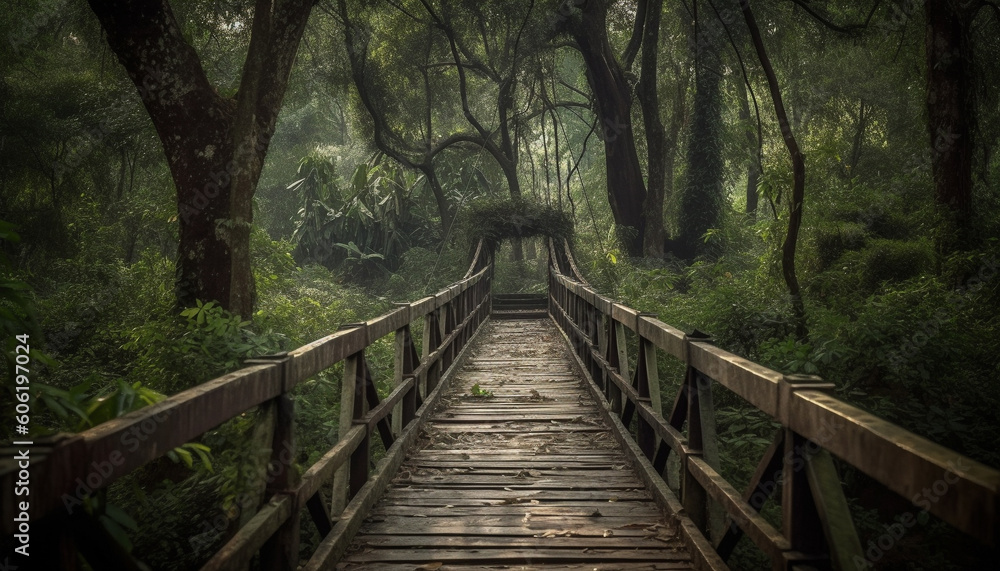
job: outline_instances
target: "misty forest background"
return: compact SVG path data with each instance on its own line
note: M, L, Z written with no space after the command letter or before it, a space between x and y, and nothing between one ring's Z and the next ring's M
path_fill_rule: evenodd
M0 15L0 319L4 346L3 402L14 402L13 335L31 334L33 434L80 431L240 367L247 358L287 350L436 290L462 276L477 238L501 230L494 292L545 292L546 236L515 237L524 228L570 239L583 272L599 291L682 329L710 332L717 345L782 372L816 374L837 384L836 395L991 466L1000 466L996 437L1000 407L1000 241L1000 67L1000 8L995 2L946 0L769 0L742 7L737 0L509 0L396 0L122 1L10 0ZM88 499L87 509L136 557L155 569L187 569L202 562L254 513L239 499L261 494L260 425L250 411ZM718 415L723 474L739 487L748 480L776 425L737 398L720 396ZM306 468L335 441L340 370L333 369L295 388L300 467ZM963 568L976 559L977 550L923 513L918 526L878 563L885 569ZM862 474L841 470L864 545L910 503L879 491ZM383 340L370 356L383 392L391 384L392 346ZM743 540L734 566L755 569L761 557ZM662 362L664 392L675 392L680 371ZM2 432L11 439L13 406L3 405Z

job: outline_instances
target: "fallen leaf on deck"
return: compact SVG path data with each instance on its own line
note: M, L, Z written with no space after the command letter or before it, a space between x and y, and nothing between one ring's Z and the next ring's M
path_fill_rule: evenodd
M549 530L543 533L535 535L535 537L547 538L560 537L571 537L576 534L571 530Z
M443 562L432 562L416 567L414 571L433 571L439 569L443 566Z

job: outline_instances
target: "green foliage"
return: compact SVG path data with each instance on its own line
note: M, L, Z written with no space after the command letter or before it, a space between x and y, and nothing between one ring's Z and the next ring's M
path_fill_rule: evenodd
M9 392L10 402L15 402L13 381L15 377L15 348L22 343L16 337L27 335L29 350L33 344L37 348L42 340L36 312L29 296L30 288L26 283L11 276L12 266L4 250L6 243L18 243L20 238L11 224L0 220L0 351L5 379L9 379L10 383L5 381L4 390ZM38 359L41 352L32 348L28 355Z
M198 299L197 306L183 310L179 317L165 322L150 322L134 329L132 338L124 347L138 353L133 374L138 378L159 379L160 386L173 392L185 389L235 369L248 358L277 352L285 348L286 336L272 331L256 332L249 323L212 302L203 303Z
M521 239L540 236L554 238L559 240L572 238L574 225L572 220L566 212L530 199L482 198L471 203L461 222L469 244L475 244L482 238L489 251L495 251L503 241L521 238Z
M818 270L822 271L828 268L844 254L849 251L855 251L864 247L867 240L867 235L862 225L851 223L837 224L830 228L817 229L815 236L815 244L817 255Z
M318 263L330 268L344 265L351 275L381 274L398 267L403 253L414 245L427 245L435 236L432 221L419 216L415 204L419 190L424 186L423 177L415 175L378 156L358 165L347 183L342 188L336 183L334 161L311 154L300 162L299 179L287 187L300 195L305 204L299 212L299 221L292 239L296 242L295 258L300 264Z
M472 397L483 398L492 398L494 395L492 391L486 390L481 389L478 383L477 383L472 386L470 390L470 394Z
M875 240L860 253L861 280L867 291L873 291L881 284L888 281L904 281L921 275L931 268L933 261L933 251L932 246L929 242L884 240Z

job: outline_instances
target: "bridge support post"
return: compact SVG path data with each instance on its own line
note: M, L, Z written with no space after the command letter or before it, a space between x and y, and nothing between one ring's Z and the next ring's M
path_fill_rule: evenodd
M355 387L353 397L353 410L351 424L364 423L364 417L368 410L368 400L367 395L370 378L367 364L363 350L347 358L345 365L345 384L351 381L347 378L348 371L353 372ZM368 479L369 473L370 443L371 437L370 430L366 427L364 437L352 454L350 464L349 497L354 497ZM341 405L343 410L344 402L342 401Z
M439 348L443 339L442 330L442 325L439 318L439 310L435 309L425 315L423 323L423 349L421 358L422 362L426 362L431 354ZM423 391L422 398L426 398L434 388L442 372L441 364L441 360L439 359L429 367L422 381L423 387Z
M338 437L342 439L352 429L355 416L355 409L359 397L363 406L365 401L363 384L359 386L359 379L362 383L364 371L358 369L362 366L363 353L355 353L344 360L344 372L341 387ZM348 504L348 491L352 467L346 464L335 471L332 493L330 512L332 518L338 518ZM364 327L363 323L342 325L341 329Z
M829 452L821 447L823 441L815 442L796 433L790 428L785 428L782 510L783 534L789 539L792 550L803 553L817 565L839 569L853 569L857 561L866 561L856 530L852 521L840 480ZM833 384L811 375L787 375L782 379L781 396L782 408L779 412L784 423L790 415L787 409L795 392L801 390L828 391L834 388Z
M393 415L393 432L398 436L402 431L415 417L415 412L419 405L419 379L414 377L414 371L419 364L419 360L413 342L409 322L395 333L395 382L397 387L408 378L414 378L414 386L406 392L401 401L395 408Z
M624 325L612 318L610 326L610 336L608 344L606 358L610 366L617 369L622 378L626 380L630 378L625 331ZM606 395L614 413L620 418L623 412L622 391L614 382L606 381Z
M271 402L276 409L271 458L268 465L268 483L265 494L267 498L283 495L289 496L293 500L292 514L260 549L260 568L278 571L296 571L298 564L300 533L298 515L300 506L296 505L298 478L294 465L296 452L294 433L294 403L286 392Z
M648 402L656 413L662 414L658 373L656 347L652 342L645 338L640 336L636 375L637 390L640 401ZM653 461L657 443L657 438L652 425L639 414L637 430L637 442L647 459Z
M712 380L697 370L691 363L691 344L696 343L712 343L712 338L696 330L685 336L685 350L687 366L683 390L687 401L688 445L682 460L683 472L681 480L682 490L682 502L694 521L710 538L718 539L724 531L723 511L719 505L713 502L709 506L709 500L705 490L692 474L688 462L690 456L700 456L711 467L718 471L720 465L712 391ZM678 413L675 406L674 416Z
M288 393L288 365L290 359L286 352L252 360L248 363L268 363L277 365L280 369L282 393L266 404L274 413L274 423L271 441L271 453L266 470L265 500L270 501L277 496L288 496L293 502L292 513L297 514L301 506L297 505L297 496L298 476L294 465L297 451L294 435L294 403ZM260 563L262 568L280 571L295 571L298 565L300 533L299 517L289 517L260 548Z

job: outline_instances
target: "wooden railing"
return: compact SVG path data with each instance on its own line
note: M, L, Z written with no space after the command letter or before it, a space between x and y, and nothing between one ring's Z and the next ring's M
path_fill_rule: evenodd
M582 281L566 243L560 249L550 242L550 313L569 339L580 362L607 401L610 410L626 428L635 420L635 441L656 476L664 475L670 454L679 459L679 496L683 511L714 547L719 560L727 560L743 533L771 560L774 569L811 568L857 569L870 567L857 535L831 454L850 464L894 492L989 547L998 547L997 515L1000 510L1000 472L881 419L831 395L834 385L814 376L784 375L717 348L702 334L686 334L656 319L600 295ZM712 391L714 383L725 387L782 425L744 491L737 490L719 474ZM686 370L673 405L665 413L661 406L656 353L664 352L685 363ZM781 530L776 529L758 512L777 489L781 490ZM638 339L634 371L630 371L626 329ZM711 525L710 500L723 508L727 525Z
M479 248L466 277L435 295L402 306L375 319L342 327L340 331L284 354L253 360L244 368L78 434L50 439L29 448L31 461L26 475L7 453L0 467L0 506L3 534L18 534L19 502L29 500L31 562L36 569L79 569L77 550L93 569L139 569L135 563L84 509L70 509L86 495L109 486L134 470L254 407L265 406L275 417L265 505L205 564L204 569L245 569L253 557L260 553L260 569L294 571L299 563L299 512L306 508L323 539L304 568L310 570L327 567L341 555L369 509L387 485L419 431L426 411L433 407L442 390L441 376L456 362L490 311L491 267ZM295 450L291 389L301 382L342 361L344 365L339 418L339 441L299 477L294 466ZM394 390L381 401L364 353L374 342L391 334L395 340ZM376 430L387 451L375 477L371 477L371 437ZM422 351L418 356L409 324L423 320ZM15 483L28 475L30 498L14 497ZM332 481L332 502L325 502L319 490ZM124 442L143 441L134 450Z

